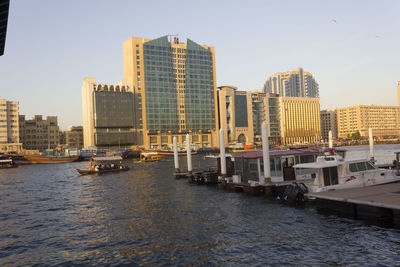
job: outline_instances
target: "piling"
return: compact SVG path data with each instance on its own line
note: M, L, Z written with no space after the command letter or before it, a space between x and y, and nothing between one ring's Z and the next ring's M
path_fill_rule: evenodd
M330 129L329 134L329 148L333 149L331 148L333 148L333 143L332 132Z
M373 161L374 161L374 145L373 141L372 128L369 128L369 142L370 156L370 160Z
M226 163L225 144L225 141L224 130L221 128L219 132L220 142L220 155L221 171L222 181L225 181L226 176L227 172Z
M191 149L191 145L190 136L188 133L186 136L186 142L187 158L188 174L187 174L189 177L192 176L192 164Z
M268 127L266 122L262 122L262 143L263 155L264 175L263 180L261 176L260 179L260 184L262 185L271 183L270 166L269 144L268 139Z
M173 138L173 142L174 158L175 172L178 173L180 172L179 165L178 147L177 142L177 137L174 136Z

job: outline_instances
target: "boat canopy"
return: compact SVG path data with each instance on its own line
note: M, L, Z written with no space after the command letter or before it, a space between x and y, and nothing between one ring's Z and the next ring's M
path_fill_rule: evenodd
M342 153L346 151L345 149L338 149L336 148L332 150L332 149L321 147L311 147L303 149L271 150L270 152L270 156L273 157L279 157L293 155L299 155L314 154L330 152L329 149L333 152L342 152ZM260 151L255 151L245 152L238 154L237 154L233 157L237 158L248 158L246 159L262 158L263 154L262 150L258 150Z
M110 156L108 157L93 157L92 159L95 161L119 161L123 160L121 156Z

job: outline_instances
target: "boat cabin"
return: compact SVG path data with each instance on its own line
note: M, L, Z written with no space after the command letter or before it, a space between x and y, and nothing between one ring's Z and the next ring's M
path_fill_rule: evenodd
M325 153L332 154L333 150L319 147L311 147L313 148L285 150L270 151L270 160L271 182L278 182L296 180L296 175L293 166L297 164L315 162L318 156L325 155ZM249 181L259 181L259 177L263 177L264 173L263 158L262 151L253 151L239 154L234 156L235 160L235 174L241 176L241 183L249 183ZM342 149L335 149L334 152L344 157L346 151Z
M122 161L123 160L121 156L106 156L104 157L95 157L91 158L90 163L90 169L93 170L103 170L116 169L120 169L124 168Z

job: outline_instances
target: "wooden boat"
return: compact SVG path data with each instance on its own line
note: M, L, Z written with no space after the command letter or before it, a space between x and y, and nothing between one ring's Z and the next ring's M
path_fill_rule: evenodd
M140 155L140 161L143 162L149 162L160 161L162 158L163 157L157 154L159 153L155 152L142 152Z
M99 174L112 172L116 172L125 171L129 170L129 167L123 165L122 162L122 157L120 156L107 156L105 157L95 157L91 158L90 162L90 166L89 170L76 169L81 175L94 174Z
M140 152L143 153L157 153L155 154L161 157L172 157L174 156L174 152L173 151L165 150L144 150ZM178 154L178 156L186 156L187 154L187 152L185 151L179 151ZM199 152L195 151L191 151L191 155L195 155Z
M12 159L5 157L0 157L0 169L10 168L14 168L19 166L16 164L15 163Z
M25 158L29 161L33 163L43 163L47 164L54 163L65 163L77 161L79 157L77 156L52 156L34 155L24 155Z
M83 175L94 174L98 173L99 174L111 172L116 172L125 171L129 170L129 167L126 166L122 168L117 168L105 170L89 170L75 169L77 170L79 174Z

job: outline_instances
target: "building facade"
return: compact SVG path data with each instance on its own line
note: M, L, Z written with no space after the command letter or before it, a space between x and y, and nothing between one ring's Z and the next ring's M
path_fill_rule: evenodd
M79 148L77 149L83 148L83 127L81 126L69 126L67 130L65 135L66 141L66 145L70 148Z
M398 137L400 133L400 106L389 106L367 105L360 105L356 106L341 108L336 108L338 128L338 138L346 138L359 130L362 137L368 136L368 129L372 127L373 136L378 137L384 137L389 136Z
M277 94L284 97L319 97L319 86L317 82L310 72L304 72L303 68L298 68L297 70L279 73L277 73L269 77L268 78L264 86L264 93L270 93Z
M215 52L213 47L198 44L189 39L184 43L180 43L178 37L171 39L166 35L155 40L135 37L129 39L123 43L124 78L133 86L137 113L135 115L135 127L140 133L140 137L145 148L160 148L172 143L173 136L178 136L178 144L184 145L186 134L189 133L194 144L201 147L218 146L218 115L216 111L217 95L215 72Z
M48 149L55 149L59 144L59 133L60 131L57 120L57 116L48 116L44 120L42 115L36 115L30 120L26 120L24 115L19 115L19 132L23 150L24 149L31 150L38 150L42 151Z
M83 127L84 147L97 147L101 148L122 147L128 147L137 144L138 139L136 130L134 129L135 121L134 96L132 88L123 81L120 81L118 85L97 84L95 78L83 78L82 95Z
M4 99L0 99L0 152L4 152L19 151L21 148L19 133L19 122L18 118L19 114L19 103L16 101L8 101Z
M253 113L251 112L252 106L252 96L251 92L242 91L238 91L236 87L230 86L221 86L218 91L219 121L219 128L224 130L226 144L231 144L240 143L244 145L254 144L254 132Z
M335 139L338 137L337 124L337 119L336 110L323 110L320 112L321 128L321 132L322 138L324 141L328 141L329 137L329 131L333 132L332 133L332 138Z

